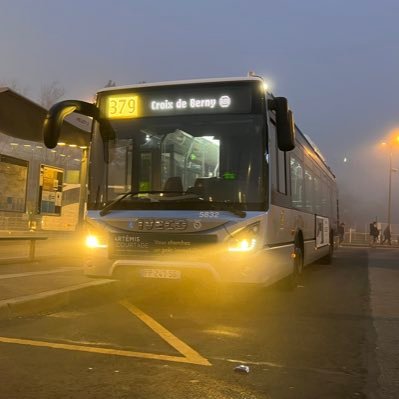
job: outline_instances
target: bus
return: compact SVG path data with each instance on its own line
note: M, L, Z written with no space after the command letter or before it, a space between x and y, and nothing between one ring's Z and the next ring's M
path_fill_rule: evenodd
M296 286L304 266L321 259L330 263L333 254L337 216L337 190L335 177L315 145L295 124L286 98L272 96L261 77L251 77L180 81L106 88L98 91L95 105L75 100L60 101L49 110L43 126L44 141L48 148L54 148L59 140L64 117L70 113L76 112L93 118L89 150L87 209L85 220L88 230L86 244L88 251L84 266L87 276L126 279L133 281L163 280L199 281L258 286L268 286L282 279L290 288Z

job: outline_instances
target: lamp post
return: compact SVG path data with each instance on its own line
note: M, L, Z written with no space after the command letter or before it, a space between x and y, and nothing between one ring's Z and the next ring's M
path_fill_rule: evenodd
M391 141L389 144L389 175L388 196L388 212L387 223L389 228L391 224L391 202L392 182L392 172L396 172L399 170L397 169L392 167L392 154L393 144ZM399 143L399 136L397 136L393 142L395 142ZM384 142L381 144L386 145L388 143Z
M389 227L391 223L391 192L392 168L392 152L390 148L389 157L389 180L388 199L388 212L387 223Z

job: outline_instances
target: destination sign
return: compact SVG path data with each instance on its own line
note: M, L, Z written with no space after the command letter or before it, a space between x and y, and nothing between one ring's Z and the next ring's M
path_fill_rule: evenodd
M199 114L240 113L249 113L252 109L252 97L253 87L249 86L235 86L207 87L182 87L168 87L148 88L136 90L129 92L125 89L121 92L101 93L101 99L100 106L106 117L110 119L124 119L157 116L165 116Z

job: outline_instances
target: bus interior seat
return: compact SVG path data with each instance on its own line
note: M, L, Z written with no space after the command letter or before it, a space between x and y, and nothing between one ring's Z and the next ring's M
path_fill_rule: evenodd
M169 177L166 181L164 185L163 191L165 192L164 196L173 196L177 194L175 193L183 193L183 186L182 181L180 176L172 176L174 177Z

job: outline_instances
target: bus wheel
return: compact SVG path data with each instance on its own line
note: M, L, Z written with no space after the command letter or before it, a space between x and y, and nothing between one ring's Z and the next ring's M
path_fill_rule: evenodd
M283 280L283 289L286 291L291 291L295 290L300 283L303 269L303 253L301 248L296 247L292 255L293 271L290 276L289 276Z

